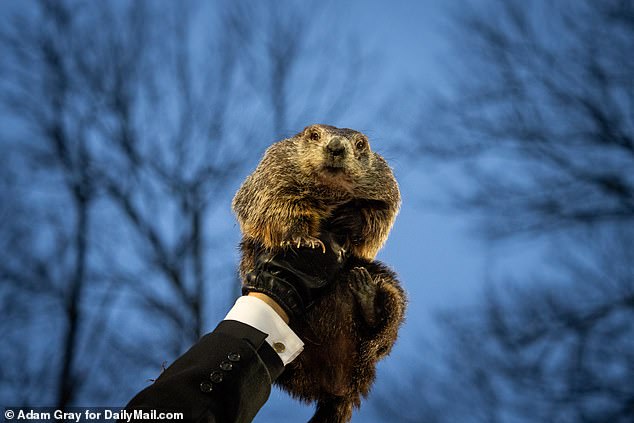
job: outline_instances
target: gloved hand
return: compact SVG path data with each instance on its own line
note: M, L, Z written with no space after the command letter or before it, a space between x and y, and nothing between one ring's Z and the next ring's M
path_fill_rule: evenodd
M329 234L319 236L327 250L323 252L321 248L302 247L298 248L289 248L276 252L263 252L256 258L254 270L247 274L241 291L245 296L250 292L260 292L269 296L283 308L292 320L302 316L314 303L334 279L343 266L345 259L345 255L342 249L332 238Z

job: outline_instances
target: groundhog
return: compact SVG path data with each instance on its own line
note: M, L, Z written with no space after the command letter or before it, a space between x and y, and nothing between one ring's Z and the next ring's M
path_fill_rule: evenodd
M254 269L255 257L263 251L273 252L300 246L325 249L324 241L337 248L345 264L325 293L308 311L304 322L291 321L290 326L305 342L304 351L289 365L275 383L295 397L306 402L317 402L317 410L310 422L350 422L353 407L359 408L361 397L367 396L374 380L376 363L391 350L404 317L406 298L394 272L373 258L386 240L400 206L400 192L392 171L384 159L370 149L368 138L360 132L326 125L311 125L295 136L278 142L269 147L254 173L248 176L233 200L233 209L237 216L242 232L240 273L242 278Z

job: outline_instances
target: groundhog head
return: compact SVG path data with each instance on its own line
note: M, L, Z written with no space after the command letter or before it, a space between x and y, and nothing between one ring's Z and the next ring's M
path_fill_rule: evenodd
M334 127L329 125L315 124L307 127L301 132L293 137L298 152L299 162L298 164L303 173L315 176L318 181L331 186L353 189L367 174L372 167L376 155L371 151L368 138L360 132L351 129Z

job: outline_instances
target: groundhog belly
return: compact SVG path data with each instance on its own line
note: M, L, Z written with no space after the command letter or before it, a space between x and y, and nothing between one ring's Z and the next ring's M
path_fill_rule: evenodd
M314 401L329 396L346 396L354 393L353 383L355 363L358 363L359 343L354 314L354 299L350 291L346 280L340 280L335 283L330 293L324 295L307 313L305 324L291 327L305 343L304 350L297 359L290 363L276 383L295 397L305 401Z

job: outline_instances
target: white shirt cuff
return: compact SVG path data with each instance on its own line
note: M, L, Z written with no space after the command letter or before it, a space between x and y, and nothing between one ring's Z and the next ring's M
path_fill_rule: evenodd
M290 328L278 314L267 304L263 301L253 296L243 296L238 298L235 304L226 316L224 320L233 320L241 322L251 326L267 334L266 340L279 356L285 366L295 359L303 349L304 344L301 340Z

